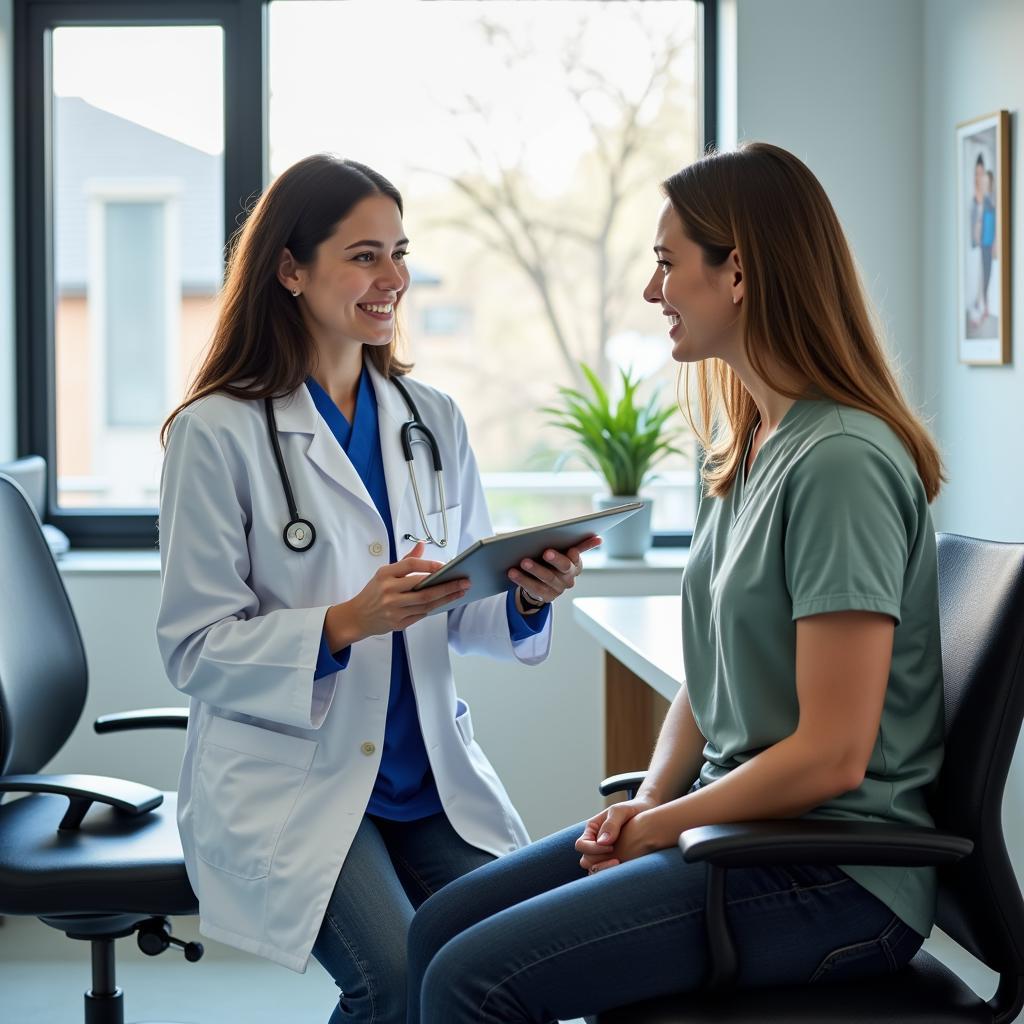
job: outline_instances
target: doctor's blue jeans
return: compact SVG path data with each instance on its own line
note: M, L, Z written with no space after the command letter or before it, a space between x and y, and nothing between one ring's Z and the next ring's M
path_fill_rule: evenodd
M705 865L685 863L675 846L590 875L583 873L574 844L586 825L581 823L499 859L454 882L426 901L416 914L409 935L409 1024L538 1024L575 1019L654 996L692 991L700 986L708 968L705 940ZM904 966L924 940L879 900L832 865L730 869L726 884L727 912L740 960L739 985L810 984L882 974Z
M416 821L396 822L365 815L341 870L312 953L334 979L342 994L328 1024L404 1024L407 999L406 949L408 929L416 908L448 882L494 860L493 856L469 845L457 834L443 813Z

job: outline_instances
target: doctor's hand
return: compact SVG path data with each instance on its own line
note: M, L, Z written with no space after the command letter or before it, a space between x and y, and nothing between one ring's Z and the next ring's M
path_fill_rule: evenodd
M440 584L415 593L412 588L427 575L441 568L444 563L421 558L425 545L419 542L406 557L377 571L360 593L349 601L330 607L325 619L325 630L332 650L339 650L369 636L386 634L408 628L431 612L465 593L470 583L466 579Z
M638 815L659 806L652 798L640 797L619 802L601 810L588 821L582 834L575 844L576 851L581 854L580 866L590 873L617 865L624 859L631 859L625 849L619 850L616 845L627 846L621 842L624 827Z
M508 578L521 587L527 596L538 602L550 603L575 584L575 579L583 572L582 554L601 545L601 537L593 536L563 553L550 549L544 553L543 563L524 558L519 568L509 570Z

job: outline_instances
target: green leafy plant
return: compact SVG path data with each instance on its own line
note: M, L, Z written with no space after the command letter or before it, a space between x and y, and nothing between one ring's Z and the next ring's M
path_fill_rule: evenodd
M590 367L580 362L581 369L590 387L590 395L569 387L558 388L564 403L563 408L545 407L541 411L550 415L552 424L576 436L578 447L559 458L559 469L572 454L578 454L588 466L601 474L607 482L612 496L636 496L654 467L670 454L682 454L671 442L679 435L674 431L666 432L667 421L676 411L673 405L661 405L657 393L641 405L637 395L640 379L632 377L632 372L620 370L623 393L617 403L612 401L607 390Z

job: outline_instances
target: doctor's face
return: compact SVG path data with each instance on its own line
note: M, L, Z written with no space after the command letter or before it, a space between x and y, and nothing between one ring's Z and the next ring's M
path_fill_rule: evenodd
M409 285L409 274L405 261L408 243L398 207L390 197L372 194L360 201L337 225L333 233L318 246L313 262L298 269L301 309L315 339L330 344L353 343L378 346L388 344L394 336L396 308Z
M657 223L654 250L657 266L643 293L644 301L660 305L667 320L669 337L673 343L672 356L676 362L691 362L711 357L728 358L732 347L738 343L739 303L742 299L743 287L738 254L734 249L720 267L707 264L703 248L686 236L682 223L670 200L665 200Z

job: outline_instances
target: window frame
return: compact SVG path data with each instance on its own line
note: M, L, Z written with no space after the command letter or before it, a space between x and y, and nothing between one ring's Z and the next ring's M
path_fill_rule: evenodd
M224 244L238 227L246 200L260 193L269 176L268 149L267 29L269 0L14 0L14 79L16 375L18 455L40 454L47 462L46 520L67 534L73 548L157 548L157 514L150 508L61 509L57 503L54 295L52 236L53 215L51 127L53 122L52 67L52 31L59 27L218 25L224 33ZM701 149L714 145L717 120L717 66L718 0L695 0L701 8L699 44L703 59L699 85L702 100ZM689 545L691 532L657 532L652 540L656 547Z

